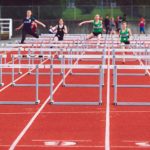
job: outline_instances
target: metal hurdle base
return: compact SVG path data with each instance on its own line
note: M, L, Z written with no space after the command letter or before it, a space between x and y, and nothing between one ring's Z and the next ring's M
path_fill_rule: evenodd
M44 75L42 76L46 75L50 75L50 73L39 73L39 75ZM57 72L59 73L54 73L52 74L57 75L60 76L64 74L60 72L61 73ZM28 72L28 75L35 75L37 73Z
M113 104L116 106L150 106L150 102L118 102Z
M62 84L63 87L73 87L78 88L82 87L87 88L91 87L92 88L96 88L100 86L96 84Z
M119 73L116 75L121 76L146 76L148 74L144 73Z
M34 102L30 101L29 102L23 101L0 101L0 105L33 105L41 103L40 102L40 100L36 101L32 101Z
M70 106L68 105L79 106L98 106L103 104L99 102L50 102L51 105L66 105Z
M100 74L98 73L77 73L71 72L70 75L81 76L86 76L84 75L89 76L98 76Z
M35 87L37 85L35 84L20 84L12 83L11 86L16 87ZM51 85L49 84L40 84L37 86L42 87L49 87Z

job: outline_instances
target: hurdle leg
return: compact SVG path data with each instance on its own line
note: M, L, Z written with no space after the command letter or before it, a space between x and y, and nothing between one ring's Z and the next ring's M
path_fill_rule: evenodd
M18 52L18 56L21 56L21 49L19 48ZM21 69L22 68L18 68L18 74L22 74ZM19 57L18 60L19 62L17 63L21 64L21 57Z
M100 66L99 79L99 105L102 105L102 95L103 81L103 74L102 69L103 71L102 66Z
M4 83L2 81L2 66L0 69L0 86L4 86ZM0 64L2 64L2 56L0 54Z
M14 75L15 77L15 69L16 68L12 67L12 86L16 85L15 84L15 80L14 82L15 78ZM12 56L12 64L15 65L14 60L14 56Z
M104 86L104 78L105 70L104 69L100 69L100 70L102 73L102 79L101 77L102 81L102 85ZM102 65L105 65L105 59L103 55L102 58Z
M40 103L39 96L39 68L37 64L36 66L36 97L35 104L39 104Z
M72 65L73 61L72 57L70 60L70 64ZM73 73L72 68L70 71L71 76ZM71 56L73 54L71 49L70 54Z
M114 105L117 105L117 66L115 66L114 69L114 77L113 75L114 81Z
M5 58L4 61L5 65L7 63L6 59L8 58ZM5 50L4 54L7 55L7 52Z
M29 55L28 62L29 66L31 63L31 59ZM28 69L28 74L31 74L31 68Z
M50 65L50 104L53 104L54 100L53 102L53 84L54 86L53 81L53 74L54 76L53 71L53 65Z

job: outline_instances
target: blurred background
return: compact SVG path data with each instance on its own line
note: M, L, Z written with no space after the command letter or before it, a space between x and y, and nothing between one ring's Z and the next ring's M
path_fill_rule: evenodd
M78 24L80 21L92 19L96 13L100 14L104 19L107 14L111 17L123 16L124 14L127 16L127 20L134 33L137 33L139 29L138 28L138 23L140 18L143 17L146 19L146 30L149 31L148 25L149 27L150 13L149 14L150 6L150 0L0 0L0 18L12 18L13 20L13 28L15 28L22 23L23 18L25 17L26 11L26 10L31 9L33 12L33 16L37 19L43 22L48 26L52 25L52 26L56 25L59 18L63 18L65 20L65 24L68 26L69 32L70 33L89 33L91 29L91 25L86 25L82 27L78 27ZM44 33L48 32L48 29L42 29L42 27L38 28L38 32L42 32ZM20 35L20 32L17 32L13 31L13 35L15 36Z

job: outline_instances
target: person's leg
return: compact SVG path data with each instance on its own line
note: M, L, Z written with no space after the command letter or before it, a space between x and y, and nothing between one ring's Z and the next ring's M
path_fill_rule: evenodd
M59 40L58 36L55 35L53 40L56 41L58 41Z
M28 32L28 34L29 34L36 38L39 38L39 35L31 30L31 31Z
M102 36L102 34L101 32L98 36L97 34L97 45L100 45L100 41Z
M143 26L143 32L145 35L145 28Z
M94 37L94 34L92 33L88 35L87 34L86 40L88 40Z
M107 26L106 28L106 34L110 33L109 32L109 28Z
M27 34L25 30L22 30L22 35L21 44L23 44L26 37L26 33Z

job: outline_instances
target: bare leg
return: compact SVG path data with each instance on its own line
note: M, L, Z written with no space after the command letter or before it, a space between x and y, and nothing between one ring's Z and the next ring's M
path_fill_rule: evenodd
M53 39L54 41L58 41L58 37L56 35Z
M86 40L88 40L94 37L94 34L93 33L89 34L86 38Z
M102 36L100 33L97 37L97 45L100 45L100 41Z

